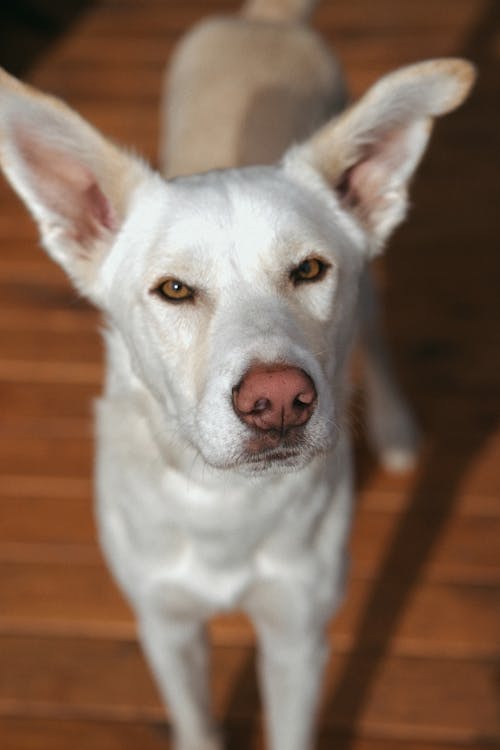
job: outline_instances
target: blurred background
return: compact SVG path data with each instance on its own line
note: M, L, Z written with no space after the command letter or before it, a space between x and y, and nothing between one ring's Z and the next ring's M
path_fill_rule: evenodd
M397 233L376 271L382 293L384 321L398 376L421 424L424 440L418 469L403 476L386 475L375 463L363 439L363 394L355 392L353 415L356 443L358 506L352 542L352 562L347 601L332 626L332 655L327 675L318 746L340 750L488 750L500 742L498 703L500 683L500 356L498 211L500 3L490 0L322 0L313 22L340 56L353 96L358 96L381 75L398 66L432 56L463 55L478 63L479 79L472 97L462 109L440 122L413 189L411 217ZM108 576L98 549L92 515L92 401L101 389L102 361L98 314L74 292L61 271L40 250L34 225L3 180L0 184L0 745L1 749L152 750L169 747L168 729L159 700L138 648L131 614ZM62 98L110 136L157 161L159 95L164 66L178 37L205 14L237 11L236 0L3 0L0 6L0 65ZM226 730L229 749L262 748L262 723L254 675L254 637L248 622L237 613L212 624L214 707Z
M93 0L4 0L0 13L0 50L1 64L12 73L19 76L27 72L37 59L62 35L66 32L73 21L87 8L92 4Z

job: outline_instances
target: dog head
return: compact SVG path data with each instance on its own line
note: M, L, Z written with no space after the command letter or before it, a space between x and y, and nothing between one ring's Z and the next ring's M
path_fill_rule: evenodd
M460 105L473 81L473 67L461 60L439 60L412 66L381 79L360 102L326 125L306 143L292 148L279 165L219 171L166 181L139 160L118 149L62 103L30 89L3 73L0 79L0 158L4 171L37 220L45 248L65 269L78 288L103 310L109 322L110 359L117 375L109 387L142 393L161 422L196 449L210 465L250 473L280 472L301 467L334 444L343 410L345 365L355 325L358 276L367 260L380 251L391 232L406 214L408 183L427 145L432 119Z

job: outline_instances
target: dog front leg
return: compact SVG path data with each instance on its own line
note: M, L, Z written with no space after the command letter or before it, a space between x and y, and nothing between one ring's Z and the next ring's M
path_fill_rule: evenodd
M308 615L306 602L300 603L300 611L294 608L295 603L278 584L270 586L266 592L259 592L258 601L254 600L249 611L257 631L259 643L259 676L265 708L269 750L310 750L313 746L313 739L323 673L328 653L325 622L313 621Z
M220 750L221 744L211 715L209 689L208 648L204 622L181 619L177 620L143 612L139 622L140 637L142 646L163 698L168 707L174 734L174 750Z
M325 638L322 633L298 633L285 644L282 638L261 637L261 648L259 666L260 677L267 713L267 727L270 750L308 750L312 748L321 681L328 651Z

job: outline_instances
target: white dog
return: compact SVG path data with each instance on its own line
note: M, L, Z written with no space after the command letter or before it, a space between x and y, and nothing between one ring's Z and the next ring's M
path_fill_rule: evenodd
M345 98L339 68L319 39L300 21L314 3L303 0L254 0L237 17L208 20L188 36L176 54L169 85L168 138L162 154L171 179L165 179L142 162L111 144L66 106L2 74L0 80L0 145L3 170L38 222L45 247L87 297L103 311L106 320L107 372L104 394L97 406L97 514L101 542L113 573L136 611L142 645L170 711L178 750L213 750L221 746L208 710L207 656L203 625L214 612L236 607L247 611L255 624L260 646L260 669L271 750L309 749L326 651L325 628L342 594L352 498L350 444L346 425L347 365L358 316L358 290L371 295L365 268L406 214L408 183L428 143L432 118L456 108L468 94L474 75L471 65L455 58L430 61L402 69L378 82L360 102L323 124ZM388 464L402 464L414 450L411 422L393 385L367 305L363 305L367 334L371 430L381 456Z

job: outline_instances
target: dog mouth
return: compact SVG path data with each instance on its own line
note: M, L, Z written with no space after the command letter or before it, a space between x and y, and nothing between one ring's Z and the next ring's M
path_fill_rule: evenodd
M255 476L278 475L303 469L315 458L328 452L334 441L330 439L317 442L303 439L297 439L292 443L288 441L281 441L265 446L261 443L259 448L255 443L248 443L222 461L205 460L216 469L224 471L232 471L249 476Z
M314 450L302 440L297 438L293 440L281 441L269 441L268 445L263 444L249 441L237 461L237 468L247 473L281 473L285 471L296 470L303 467L315 456L322 451L317 446Z
M294 461L301 455L300 451L287 449L268 449L256 454L252 454L242 460L243 463L253 465L275 463L280 463Z
M275 450L270 449L254 454L242 456L237 465L238 470L244 473L253 474L281 473L298 469L308 462L309 456L306 458L300 451L294 450L279 449Z
M295 471L303 468L318 456L326 454L338 440L339 430L336 425L334 428L330 427L327 434L311 438L300 429L289 429L285 435L280 435L272 430L250 437L236 460L236 468L244 473L261 474L273 473L278 474L288 471Z
M250 457L270 456L293 453L297 455L304 444L304 436L301 428L292 428L286 430L270 429L263 431L256 431L254 435L247 440L245 446L245 453Z

